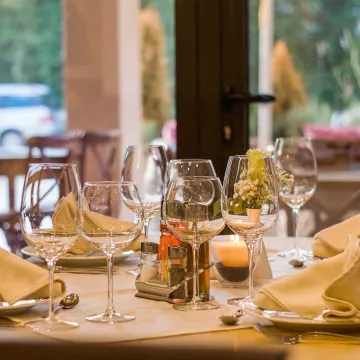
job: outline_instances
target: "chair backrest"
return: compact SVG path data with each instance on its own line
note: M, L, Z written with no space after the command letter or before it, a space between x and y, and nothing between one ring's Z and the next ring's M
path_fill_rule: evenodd
M115 129L98 132L86 132L84 139L84 156L87 156L91 154L96 162L97 169L99 174L99 178L95 180L109 181L113 179L113 175L116 156L119 148L120 142L120 130ZM83 166L81 174L81 178L85 179L86 170Z
M82 131L73 131L60 136L37 137L33 137L28 140L29 154L28 159L29 163L34 162L40 163L51 162L60 162L73 163L77 165L80 175L81 173L84 160L83 147L85 133Z

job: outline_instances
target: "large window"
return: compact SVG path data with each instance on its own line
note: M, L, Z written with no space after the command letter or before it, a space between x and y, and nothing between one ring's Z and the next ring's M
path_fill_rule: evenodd
M0 140L2 145L25 144L28 137L36 135L48 135L59 134L65 131L66 125L64 110L62 71L63 58L62 45L62 0L0 0ZM46 133L40 127L47 120Z

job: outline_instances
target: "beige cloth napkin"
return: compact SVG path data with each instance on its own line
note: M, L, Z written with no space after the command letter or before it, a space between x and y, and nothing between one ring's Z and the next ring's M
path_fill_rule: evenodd
M106 216L90 211L86 203L84 205L85 209L83 227L85 231L92 232L99 232L105 229L113 229L114 232L127 230L134 226L133 223L120 220L116 218ZM62 197L59 201L56 209L52 218L53 224L55 228L69 230L69 226L75 229L74 216L76 209L76 201L74 195L71 193L65 197ZM74 246L68 251L71 253L77 255L83 255L89 251L96 250L92 245L81 236L79 236ZM140 244L144 239L144 235L140 234L131 245L121 251L133 250L135 251L140 249Z
M331 321L336 321L348 319L355 321L360 321L360 288L358 285L360 277L360 241L353 235L350 234L344 252L329 259L314 264L296 274L285 277L271 283L261 289L254 302L258 307L268 310L295 312L304 318L308 318L312 319L322 314L325 319Z
M360 235L360 215L357 215L333 226L327 228L321 231L315 235L314 240L312 247L313 252L314 256L322 258L328 258L336 255L344 251L347 241L348 234L353 234L359 237Z
M48 272L40 267L22 259L11 253L5 250L0 248L0 301L4 301L12 304L20 300L45 298L49 296L48 287ZM58 279L54 281L54 293L55 297L61 296L65 293L66 289L65 283L62 280Z

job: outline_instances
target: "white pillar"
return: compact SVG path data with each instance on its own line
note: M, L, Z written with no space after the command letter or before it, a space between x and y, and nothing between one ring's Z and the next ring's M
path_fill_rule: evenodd
M259 93L269 94L273 94L272 75L272 71L271 67L273 46L274 28L274 0L261 0L259 10L259 83L258 85ZM272 135L273 129L272 125L273 119L272 104L259 104L258 113L258 147L264 149L272 143Z
M139 0L118 0L118 57L119 65L118 70L119 108L119 119L122 136L120 155L120 159L123 159L124 153L126 146L131 145L140 144L141 140L142 102L140 56L140 31L139 18L140 4Z

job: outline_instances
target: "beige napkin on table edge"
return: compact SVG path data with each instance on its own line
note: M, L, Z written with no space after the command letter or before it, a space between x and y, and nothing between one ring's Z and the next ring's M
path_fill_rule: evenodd
M116 218L110 217L87 210L85 205L84 223L83 226L87 231L99 231L105 229L112 228L116 231L123 231L131 228L135 224L123 221ZM68 225L73 226L74 213L76 208L74 194L70 193L70 194L60 199L53 215L52 219L54 227L62 229L65 227L68 231ZM79 236L72 248L67 252L77 255L82 255L91 250L98 251L98 249L94 248L90 243L83 238L83 236ZM122 250L123 251L133 250L136 251L140 249L141 243L144 239L144 235L140 234L131 244Z
M288 276L277 280L263 287L253 302L260 308L268 310L281 311L288 311L296 313L302 317L312 319L322 314L325 319L331 321L347 320L360 321L360 286L358 286L360 275L360 241L353 234L349 236L344 252L329 259L318 262L293 275Z
M35 299L45 298L49 296L48 281L48 272L44 269L25 260L5 250L0 248L0 301L8 302L10 305L20 300ZM56 279L54 283L54 296L57 297L62 296L66 291L66 284L60 279Z
M360 232L360 215L356 215L340 223L327 228L317 233L314 237L314 241L312 245L313 255L322 258L328 258L336 255L344 251L347 242L347 238L349 234L353 234L359 238Z

